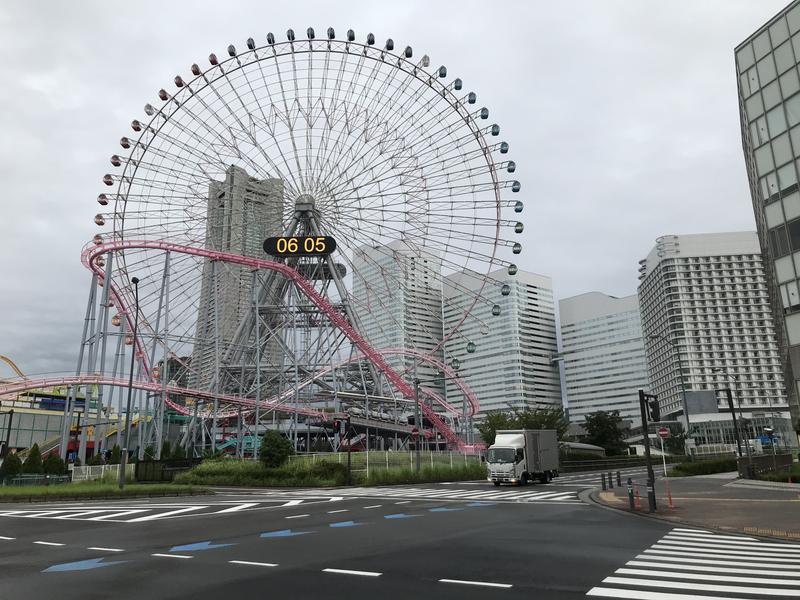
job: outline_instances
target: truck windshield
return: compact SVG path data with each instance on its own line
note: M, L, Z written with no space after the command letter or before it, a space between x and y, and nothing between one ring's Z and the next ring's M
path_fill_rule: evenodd
M493 448L488 451L487 461L491 463L513 463L515 458L515 452L513 448Z

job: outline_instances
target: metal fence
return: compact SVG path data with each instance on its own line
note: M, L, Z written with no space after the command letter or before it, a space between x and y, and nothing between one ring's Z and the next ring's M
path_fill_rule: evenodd
M371 470L386 470L394 468L415 468L415 451L361 451L359 452L352 452L350 458L353 471L364 471L368 476ZM471 464L480 463L480 456L454 452L444 452L420 451L420 466L443 466L453 467ZM289 457L289 464L313 464L324 461L347 464L348 452L337 452L335 453L318 453L293 455Z
M72 481L92 481L104 479L109 479L118 480L120 464L109 464L107 465L81 466L71 466L72 477ZM126 478L133 477L135 466L134 464L126 464Z
M202 459L167 459L158 461L140 461L135 464L135 480L141 482L169 482L173 480L176 474L190 470L194 466L202 462Z
M61 476L57 475L23 474L3 480L3 485L18 486L50 485L68 483L71 481L69 475L65 475Z

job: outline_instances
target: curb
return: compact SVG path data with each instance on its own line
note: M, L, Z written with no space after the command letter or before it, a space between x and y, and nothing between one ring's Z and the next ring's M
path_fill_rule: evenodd
M788 534L784 531L751 527L739 528L724 528L718 525L686 520L676 517L670 517L644 512L633 512L626 508L616 507L605 503L596 496L597 490L582 490L578 495L579 499L585 503L603 509L625 514L636 517L659 521L665 523L684 525L711 530L723 534L737 533L757 538L764 538L765 540L786 542L795 541L800 537L781 537L781 533Z

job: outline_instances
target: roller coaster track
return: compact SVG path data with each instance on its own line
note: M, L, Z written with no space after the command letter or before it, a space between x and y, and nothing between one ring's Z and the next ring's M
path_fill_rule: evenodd
M133 240L114 240L106 243L84 247L81 259L84 265L96 275L101 282L104 278L103 269L96 264L96 259L107 253L135 249L145 249L196 256L205 259L240 265L254 269L275 271L287 279L314 304L385 377L406 398L415 399L415 388L389 365L381 352L374 349L350 324L346 318L295 269L282 263L163 241ZM170 393L199 398L216 398L235 405L255 407L255 401L247 398L224 396L196 390L168 386L167 405L184 414L190 414L186 407L174 403L169 398ZM465 444L426 402L418 402L421 412L453 447L466 450ZM127 382L93 375L78 375L80 376L46 380L52 385L64 384L69 380L72 385L98 384L127 386ZM129 330L133 330L133 319L125 298L116 284L112 280L109 291L124 314L129 326ZM294 412L327 418L331 416L321 412L297 407L284 406L279 402L272 402L271 406L285 412ZM144 373L152 373L141 339L137 338L134 342ZM137 386L154 392L161 391L162 384L155 380L137 382ZM7 386L0 386L0 393L4 393ZM259 403L269 408L270 401ZM41 381L36 385L41 388Z
M0 355L0 360L6 363L20 378L24 379L28 379L27 377L18 367L11 359L4 355Z

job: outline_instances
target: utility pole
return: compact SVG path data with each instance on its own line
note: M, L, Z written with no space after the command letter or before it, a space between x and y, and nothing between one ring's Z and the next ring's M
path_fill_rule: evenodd
M657 507L654 487L655 483L655 478L651 459L649 437L649 427L647 414L648 410L647 402L648 398L653 398L653 396L648 395L640 388L639 395L643 437L643 441L645 453L647 470L647 489L649 512L655 512Z
M420 381L415 376L414 380L415 400L414 408L415 410L414 425L418 431L415 441L415 470L418 474L420 471L420 437L422 434L422 430L420 426L419 395L419 391Z
M732 416L733 424L737 446L738 454L739 458L742 458L743 455L742 450L741 438L733 403L732 395L732 391L729 387L725 389L729 410Z

